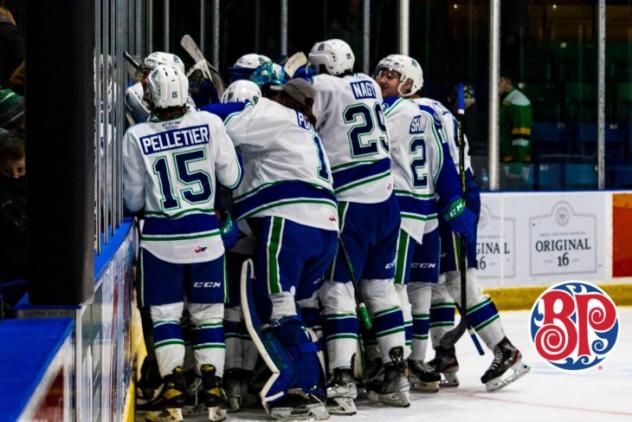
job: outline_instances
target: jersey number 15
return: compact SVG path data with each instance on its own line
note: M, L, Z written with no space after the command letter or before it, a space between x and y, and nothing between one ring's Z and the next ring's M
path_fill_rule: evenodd
M184 185L178 192L174 192L167 161L167 156L162 156L155 160L153 167L155 173L158 177L162 194L162 207L166 210L180 207L179 197L192 204L200 203L208 201L212 194L211 179L210 174L202 170L193 170L189 169L189 164L207 159L204 148L195 150L173 155L173 159L175 164L176 176L179 182Z

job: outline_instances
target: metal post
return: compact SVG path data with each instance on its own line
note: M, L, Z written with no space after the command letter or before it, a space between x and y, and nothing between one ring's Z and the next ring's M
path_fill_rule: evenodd
M200 32L199 36L200 42L200 48L205 56L206 56L206 0L200 0L200 13L199 11L200 19Z
M212 64L219 69L220 30L220 0L212 0L212 21L213 19L212 40L213 45L212 52Z
M371 33L370 22L370 12L371 8L370 4L371 0L364 0L363 5L363 69L364 74L369 74L370 58L370 37Z
M399 26L398 37L398 50L400 54L407 55L409 54L409 0L399 0L399 17L398 22Z
M170 48L169 44L170 34L170 0L163 0L163 51L168 52Z
M598 5L598 60L597 62L598 70L598 128L597 151L598 187L601 190L605 188L605 99L606 93L605 76L606 24L606 0L599 0Z
M280 22L281 20L280 26L281 24L280 31L280 56L287 56L288 52L288 0L281 0L281 17Z
M147 0L147 14L146 12L147 20L147 49L146 55L154 51L153 40L154 23L153 14L153 0Z
M142 9L141 0L136 0L135 5L134 19L136 31L135 32L135 39L134 44L135 46L132 54L137 55L140 57L144 57L144 47L142 43L142 37L144 25L144 21L142 18Z
M29 167L27 212L29 225L28 240L31 247L27 253L28 263L29 299L34 305L71 305L83 303L92 296L94 289L94 261L95 233L91 230L95 226L94 157L94 146L95 112L98 106L95 100L95 67L99 65L99 58L95 57L96 1L58 0L54 2L34 1L26 2L27 25L26 30L26 44L38 47L26 49L27 74L26 95L29 100L26 115L26 137L30 140L46 139L28 150ZM51 111L51 98L55 101L55 109Z
M489 190L498 190L499 186L499 102L498 86L500 67L500 0L490 0L490 42L489 59L490 63L489 80L489 118L488 122L489 132L488 156L489 178Z

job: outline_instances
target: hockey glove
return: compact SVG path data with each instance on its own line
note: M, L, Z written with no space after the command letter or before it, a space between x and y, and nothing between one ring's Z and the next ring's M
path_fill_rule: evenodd
M443 212L442 216L449 226L451 231L455 232L465 237L468 249L475 248L476 217L465 205L465 203L461 197L451 202L447 210Z

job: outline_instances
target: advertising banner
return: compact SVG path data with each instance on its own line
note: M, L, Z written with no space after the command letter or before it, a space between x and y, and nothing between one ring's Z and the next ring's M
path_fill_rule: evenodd
M584 192L508 193L483 193L481 211L478 228L477 257L479 264L481 282L486 287L496 287L530 285L548 285L554 282L576 278L586 280L603 281L609 277L606 255L603 246L606 242L605 233L609 215L606 211L608 204L608 192Z

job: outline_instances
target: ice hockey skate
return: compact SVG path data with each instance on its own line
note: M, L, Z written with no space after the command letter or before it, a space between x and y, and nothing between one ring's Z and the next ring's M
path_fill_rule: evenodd
M252 371L248 371L240 368L232 368L225 371L224 378L224 387L228 401L229 406L228 410L232 412L240 410L242 406L246 403L248 396L249 384L248 380L254 377Z
M454 347L450 349L445 349L440 346L435 349L435 357L427 363L441 374L442 378L439 384L440 388L459 387L459 381L457 374L459 366Z
M355 403L357 396L357 390L355 382L350 369L336 368L330 377L327 390L327 409L330 414L341 415L353 415L357 413L357 409Z
M522 362L522 356L519 350L505 337L501 342L494 347L494 359L490 366L481 378L481 382L485 384L486 390L492 392L500 389L513 382L531 370L529 366Z
M367 394L370 401L396 407L410 407L410 398L409 394L410 386L406 373L406 363L403 358L403 351L402 347L394 347L389 353L391 357L392 361L383 365L382 372L381 370L376 379L367 384Z
M409 359L408 361L409 375L409 380L411 385L411 389L422 392L437 392L439 389L439 383L442 377L435 369L426 362Z
M269 405L269 415L273 420L288 421L307 421L324 420L329 418L329 414L323 401L314 395L310 394L305 394L301 389L290 390L288 394L280 399Z
M211 422L220 421L225 419L228 406L228 402L224 391L222 388L222 381L220 377L216 376L216 370L214 365L202 365L200 370L202 375L202 390L200 393L201 400L208 409L208 417Z

